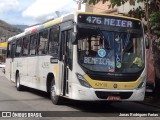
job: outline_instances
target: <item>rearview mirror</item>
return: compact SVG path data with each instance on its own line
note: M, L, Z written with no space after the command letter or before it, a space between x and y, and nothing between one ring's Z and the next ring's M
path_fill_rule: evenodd
M16 45L14 42L11 47L11 58L14 58L15 57Z
M145 39L145 43L146 49L149 49L150 45L149 44L149 40L147 36Z
M77 32L72 32L72 44L76 44L77 42L77 38L76 40L77 36Z

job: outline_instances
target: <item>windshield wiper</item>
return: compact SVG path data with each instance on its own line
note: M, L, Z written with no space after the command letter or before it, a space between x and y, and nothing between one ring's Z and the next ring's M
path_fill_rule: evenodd
M124 40L123 52L126 51L127 47L130 42L130 38L131 32L132 31L128 30L127 37L125 41Z
M96 28L97 31L100 35L100 43L103 44L103 39L105 44L104 45L107 50L110 50L111 49L110 44L110 43L106 37L103 33L99 28Z

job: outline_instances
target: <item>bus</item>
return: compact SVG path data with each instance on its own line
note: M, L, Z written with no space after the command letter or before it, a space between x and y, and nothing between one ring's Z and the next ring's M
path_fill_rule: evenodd
M26 87L33 88L50 93L52 104L60 104L65 100L62 98L85 101L142 101L144 100L146 84L146 49L142 22L138 19L116 15L82 12L75 12L50 21L35 25L24 30L25 31L8 39L6 66L6 77L11 81L15 82L18 91L22 90Z

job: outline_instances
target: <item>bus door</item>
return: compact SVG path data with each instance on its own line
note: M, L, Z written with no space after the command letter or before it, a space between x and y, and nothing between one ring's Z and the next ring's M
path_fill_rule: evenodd
M14 69L14 60L16 47L16 43L14 41L11 45L11 54L10 67L10 80L15 80L14 77L14 73L13 75Z
M62 50L62 80L61 89L63 93L63 96L65 96L67 91L66 90L67 86L67 82L68 78L67 80L68 73L67 72L68 70L66 62L67 62L67 49L66 51L67 45L67 32L65 31L63 31L61 35L61 42L62 48L61 46Z
M72 67L72 50L71 35L71 31L73 30L69 29L71 30L62 31L61 36L61 46L62 50L61 48L62 52L62 82L61 89L63 93L63 97L64 96L68 94L69 75L69 71L71 71Z

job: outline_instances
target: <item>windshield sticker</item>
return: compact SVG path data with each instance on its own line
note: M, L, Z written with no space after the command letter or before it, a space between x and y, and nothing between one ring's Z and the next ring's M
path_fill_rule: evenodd
M117 68L121 68L122 67L121 60L121 56L120 55L116 55L116 66Z
M105 57L106 55L106 51L104 49L100 49L99 51L98 49L98 55L101 57Z
M121 60L121 59L120 55L116 55L116 62L120 62Z
M98 58L88 57L84 57L84 62L85 64L89 64L102 65L109 65L110 63L110 59L106 58Z
M109 72L115 72L114 69L109 69Z
M118 34L115 38L115 41L118 42L120 41L120 36Z
M133 62L134 65L135 63L138 67L142 67L142 62L141 58L137 57L136 57Z
M89 55L89 51L87 49L86 54L87 55Z
M114 65L112 64L109 65L109 70L107 71L112 72L116 71L114 69Z
M117 68L121 68L122 66L121 62L116 62L116 66Z

